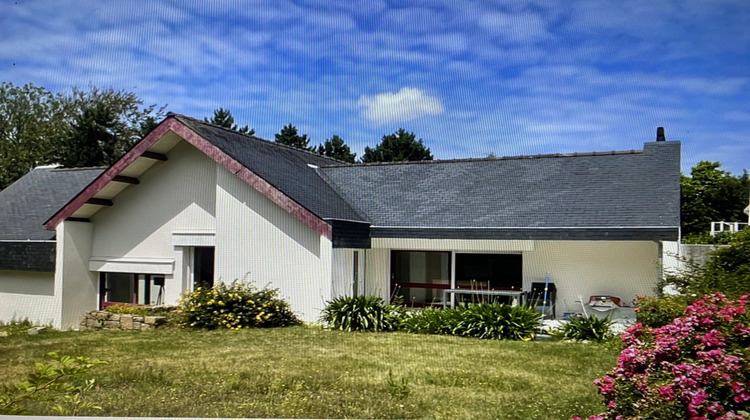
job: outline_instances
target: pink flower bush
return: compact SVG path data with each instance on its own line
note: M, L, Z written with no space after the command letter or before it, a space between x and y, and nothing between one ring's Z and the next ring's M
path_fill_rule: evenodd
M686 308L684 314L668 325L652 329L637 323L622 335L624 346L616 368L604 377L595 381L607 407L607 412L588 419L750 419L750 365L747 360L750 355L750 316L747 311L747 303L750 295L746 295L735 301L729 301L719 292L704 297Z

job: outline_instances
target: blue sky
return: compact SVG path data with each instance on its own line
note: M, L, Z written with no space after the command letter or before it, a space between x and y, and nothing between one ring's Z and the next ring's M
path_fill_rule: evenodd
M30 82L57 92L92 85L133 91L147 102L168 106L168 110L202 118L220 106L231 109L239 123L255 127L259 136L269 139L290 121L317 144L337 133L358 153L400 127L416 132L439 159L507 155L640 149L646 141L654 141L657 126L665 126L668 139L683 141L683 172L701 160L719 161L735 175L750 167L750 4L747 0L607 1L602 0L477 2L462 1L388 2L260 2L76 1L17 1L0 2L0 80L20 85Z

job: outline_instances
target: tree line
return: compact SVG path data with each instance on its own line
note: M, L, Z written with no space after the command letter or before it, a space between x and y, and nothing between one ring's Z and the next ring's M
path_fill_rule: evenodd
M11 83L1 83L0 88L0 191L38 165L57 164L67 167L109 166L156 126L165 115L165 106L147 105L136 94L124 90L89 88L85 90L73 88L68 93L53 93L35 85L15 86ZM712 221L742 221L748 219L743 213L750 194L750 178L746 172L739 177L722 170L719 162L702 161L692 168L690 176L681 176L681 224L683 236L706 235ZM432 160L433 156L423 140L402 128L383 136L380 143L373 148L365 147L363 155L359 159L342 138L336 134L316 146L306 134L301 134L291 123L284 126L275 136L275 142L333 158L343 162L356 163ZM238 125L229 109L217 108L206 122L252 136L256 131L248 125Z
M54 93L32 84L17 86L4 82L0 86L0 191L36 166L54 164L70 167L110 166L164 118L166 106L148 105L134 93L130 91L90 87L86 90L75 87L64 93ZM367 147L359 162L364 163L409 160L432 160L433 156L422 140L416 138L414 133L400 129L394 133L383 136L382 142L373 148ZM282 128L275 138L276 143L299 148L350 163L355 163L356 156L342 138L335 135L318 145L310 145L310 138L290 123ZM241 126L235 123L231 110L220 108L204 121L252 136L256 131L247 125Z

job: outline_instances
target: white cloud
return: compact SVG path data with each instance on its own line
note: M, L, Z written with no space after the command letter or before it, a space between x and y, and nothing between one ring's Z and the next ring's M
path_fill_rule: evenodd
M445 111L439 98L430 96L426 93L419 89L410 87L403 87L399 91L394 93L388 92L372 96L362 95L358 101L358 105L363 108L362 113L365 118L380 123L384 123L413 120L428 115L436 115L441 114Z

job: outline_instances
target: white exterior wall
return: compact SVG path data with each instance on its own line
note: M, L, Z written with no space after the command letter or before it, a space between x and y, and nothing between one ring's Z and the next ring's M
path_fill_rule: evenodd
M372 240L373 249L367 250L366 277L367 293L388 298L390 291L390 250L437 251L452 251L456 253L521 253L523 262L523 290L529 290L532 282L545 282L545 273L550 272L550 280L557 286L557 316L561 318L564 312L581 312L581 305L577 302L582 298L586 303L590 295L610 295L620 297L623 304L630 304L638 294L653 294L660 275L659 258L659 243L651 241L559 241L449 240L376 238ZM455 277L455 258L452 259L451 277Z
M0 271L0 319L4 322L28 319L32 322L40 324L54 324L56 319L60 319L61 303L59 297L54 294L54 274L49 272L5 271Z
M523 253L524 290L528 290L532 282L544 282L546 272L550 272L550 281L555 283L557 290L557 316L561 317L565 312L582 313L580 299L587 303L590 295L610 295L620 297L623 304L630 306L638 294L653 295L660 276L659 257L659 246L657 242L649 241L535 241L534 252Z
M306 322L315 322L326 301L332 297L332 245L330 240L316 232L225 169L220 167L218 171L216 193L216 223L215 276L217 280L229 283L235 280L248 281L260 287L268 286L279 289L281 298L289 302L293 311Z
M93 218L93 254L91 268L100 271L112 271L154 274L175 273L165 275L165 303L174 304L189 283L185 277L184 260L189 252L183 247L173 245L173 234L183 234L193 232L205 234L215 231L215 200L217 163L186 142L179 142L167 155L169 160L156 165L140 177L140 184L128 187L113 199L114 205L99 211Z
M59 224L56 230L57 243L55 281L55 295L61 299L61 316L57 318L54 327L64 329L77 328L81 317L86 311L98 309L98 275L89 270L88 263L92 250L92 235L93 227L90 223L66 221Z

